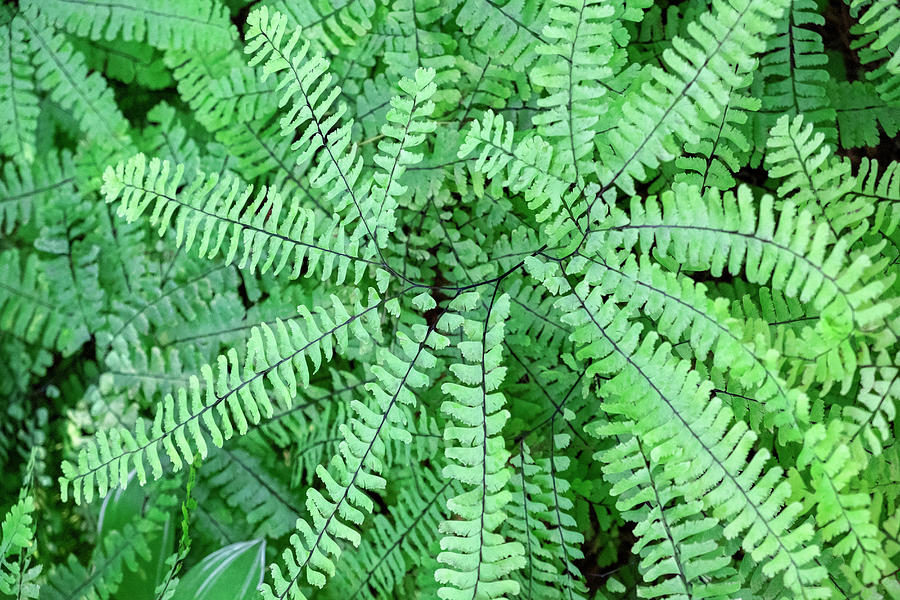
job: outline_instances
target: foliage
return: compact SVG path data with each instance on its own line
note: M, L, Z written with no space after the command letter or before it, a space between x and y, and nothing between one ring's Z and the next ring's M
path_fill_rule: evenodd
M900 447L897 443L900 370L897 263L900 258L900 12L890 0L690 0L653 3L648 0L21 0L0 5L0 433L0 598L159 600L198 598L330 599L740 599L900 598Z

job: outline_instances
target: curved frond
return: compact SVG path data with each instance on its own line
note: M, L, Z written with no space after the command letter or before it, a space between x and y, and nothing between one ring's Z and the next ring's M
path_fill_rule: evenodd
M830 105L824 84L829 75L824 68L828 60L825 54L821 36L812 26L824 26L826 20L819 14L815 0L792 0L788 9L777 23L777 29L769 44L766 54L761 58L759 76L763 79L762 109L774 115L783 114L795 117L802 115L808 123L812 123L821 134L832 141L837 135L834 127L836 112Z
M820 550L810 542L814 531L811 524L799 522L801 505L790 502L791 488L779 467L768 465L770 453L762 447L750 454L757 436L741 421L734 421L732 413L712 391L713 383L706 381L684 361L674 357L668 343L658 344L658 336L652 332L642 335L642 326L630 322L625 314L614 310L615 303L604 299L598 289L578 281L557 304L569 313L566 320L575 328L572 335L582 346L577 355L593 361L588 373L609 376L598 388L604 412L612 417L620 415L632 425L611 431L616 433L630 431L663 466L664 474L683 487L686 500L699 499L723 525L723 535L727 540L743 533L742 547L773 581L781 580L799 598L826 598L819 584L826 574L824 570L812 563ZM630 467L614 463L608 468L616 472ZM715 562L704 564L704 568L718 568Z
M718 118L727 105L731 94L745 83L746 78L739 74L751 71L754 64L753 54L763 49L761 41L774 27L773 20L778 18L787 3L781 0L715 0L712 12L700 14L700 19L687 28L693 40L674 39L671 48L663 52L663 60L669 70L652 67L653 80L642 85L641 92L625 103L622 113L623 120L607 136L611 151L600 154L597 174L604 191L615 185L627 193L633 193L635 180L645 180L647 171L681 154L681 145L672 135L688 143L696 143L698 139L694 124Z
M611 227L605 235L617 236L626 247L632 247L640 241L641 247L648 249L655 240L656 252L710 271L715 277L726 271L733 274L741 272L748 281L759 284L769 284L786 295L812 305L824 317L815 323L816 337L804 338L802 355L818 363L815 377L823 378L828 371L840 379L851 378L856 359L848 340L852 333L863 331L890 313L890 306L881 297L892 281L876 278L869 271L871 262L866 254L850 254L848 240L842 238L835 241L827 223L815 225L809 211L797 212L792 203L786 203L777 218L773 209L774 199L764 195L757 211L749 188L739 187L736 195L712 190L701 196L697 188L677 187L675 192L665 192L659 200L632 201L630 223Z
M281 409L291 408L299 385L308 386L310 374L334 355L335 347L345 348L351 332L358 339L367 338L378 326L371 321L381 303L377 301L366 308L357 305L352 316L337 297L332 297L331 310L319 309L316 317L302 306L303 322L278 320L273 327L263 324L251 330L245 359L242 365L234 348L220 355L215 363L201 367L201 379L192 375L187 386L179 388L176 397L169 393L158 406L149 431L143 421L138 422L134 433L126 429L101 430L79 451L76 463L64 462L60 481L63 497L67 497L70 485L76 503L90 502L96 492L102 496L111 488L127 486L130 469L136 469L138 481L146 483L148 464L154 480L162 476L163 468L160 451L171 461L171 469L176 471L192 461L196 452L205 457L208 452L207 440L219 448L237 432L242 435L252 426L274 414L273 396Z
M374 0L340 0L336 2L332 0L274 0L267 3L270 8L285 15L289 18L292 27L301 27L305 33L305 37L329 53L337 53L342 46L349 46L357 44L360 38L364 38L372 27L372 22L378 2Z

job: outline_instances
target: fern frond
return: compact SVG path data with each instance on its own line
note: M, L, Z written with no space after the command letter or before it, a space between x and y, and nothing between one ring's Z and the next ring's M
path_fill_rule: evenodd
M822 26L825 22L814 0L792 0L788 9L779 21L765 56L761 59L759 75L764 81L762 100L762 110L776 114L786 113L792 117L803 115L806 121L815 125L818 131L830 140L834 140L836 136L834 125L836 113L830 105L824 84L829 77L824 67L827 62L821 36L812 26Z
M174 3L167 0L144 0L138 3L111 2L107 0L26 0L26 6L38 5L51 22L75 35L95 40L104 40L146 41L151 45L161 49L194 48L207 52L231 46L237 36L236 28L230 23L227 7L212 0L195 0Z
M322 201L337 215L341 215L344 227L359 217L361 222L350 236L354 242L365 235L374 239L374 229L365 220L366 213L362 203L369 191L370 182L365 178L360 178L364 163L356 145L351 142L352 120L340 123L347 109L343 104L333 106L340 92L340 87L332 87L328 61L320 54L307 58L311 43L306 39L297 47L301 39L301 31L298 27L288 33L286 17L279 13L270 13L264 6L252 12L248 18L247 45L244 52L253 55L250 61L251 67L263 62L263 78L274 74L280 77L275 92L281 94L279 106L292 102L289 112L280 118L281 135L293 138L291 150L302 150L296 158L296 164L305 164L318 152L321 157L309 176L312 186L323 191Z
M142 132L141 139L136 141L142 153L152 156L157 156L176 164L183 163L186 167L186 172L190 173L198 169L202 150L196 140L190 136L184 124L184 115L173 106L164 101L156 105L147 112L148 125Z
M886 237L894 234L900 224L900 162L896 161L887 164L880 168L878 161L863 158L854 179L853 189L848 194L847 207L843 216L847 223L846 227L853 228L858 220L871 219L873 230Z
M184 52L169 52L167 56L171 64L182 63L176 69L180 92L194 111L194 116L236 160L236 169L249 181L262 177L267 184L278 187L284 192L294 192L308 199L312 205L326 213L317 196L313 195L302 175L307 165L297 166L291 153L291 138L279 136L280 126L277 119L278 99L270 81L262 81L258 70L247 66L237 52L226 53L222 59L227 64L238 62L219 76L219 69L212 69L203 61Z
M32 53L26 41L26 31L21 16L17 15L2 27L4 34L0 46L0 151L20 164L29 165L35 160L37 119L39 113L38 100L34 84L34 67Z
M613 4L604 0L557 0L549 12L551 20L542 33L548 45L537 47L538 54L548 56L549 60L539 62L531 72L533 81L547 90L548 94L538 99L538 106L545 109L534 117L533 121L544 138L554 143L561 159L574 166L576 181L587 174L593 161L594 139L603 112L607 105L603 96L608 93L601 83L612 75L613 71L608 65L613 55L612 23L615 12Z
M220 502L230 511L240 514L256 538L277 538L292 531L294 522L301 516L300 502L289 489L286 482L282 482L259 457L240 448L223 447L213 453L203 462L198 485L198 498L209 511Z
M444 477L463 482L465 491L447 501L447 508L458 518L441 523L442 541L438 560L446 566L435 571L435 579L443 585L437 593L444 600L504 598L518 594L520 585L510 574L524 565L524 548L517 542L507 541L498 531L506 516L503 509L510 499L508 484L510 473L506 465L509 456L501 432L510 413L503 408L506 399L498 390L507 369L501 365L505 321L509 310L509 297L505 294L497 297L496 289L489 302L483 324L461 318L445 323L462 329L466 338L457 344L464 361L449 368L459 381L442 384L442 391L451 398L442 402L441 411L449 417L443 434L446 442L445 455L450 462L443 470ZM478 292L467 292L451 302L450 308L474 308L478 300Z
M365 37L372 27L372 22L378 3L374 0L340 0L336 2L329 0L275 0L267 3L272 10L281 13L288 17L291 27L300 27L304 30L305 38L310 40L324 51L333 54L338 53L342 47L358 44L360 39Z
M642 314L656 322L656 331L674 344L681 342L683 337L698 358L711 358L711 364L720 369L728 381L734 382L734 387L763 404L766 427L776 427L782 440L799 440L805 423L809 420L806 396L785 382L771 356L760 353L753 341L749 340L743 323L729 318L728 302L722 298L714 299L707 297L706 286L664 270L643 254L638 261L630 255L623 260L610 252L597 251L596 256L610 256L606 259L594 259L586 270L585 281L623 304L622 311L635 318ZM592 247L585 248L593 255Z
M534 48L543 40L540 32L547 21L549 4L536 0L513 0L502 5L496 0L465 0L457 13L456 22L463 34L470 39L471 43L497 59L500 63L522 72L538 58Z
M835 107L840 145L845 148L871 146L879 144L882 129L888 138L896 137L900 131L900 113L897 109L897 101L889 102L879 98L874 86L867 82L858 81L848 82L834 82L829 80L827 88L831 105Z
M70 354L87 341L90 335L86 324L78 313L71 311L71 306L58 306L47 300L50 295L45 266L35 253L28 254L23 266L19 251L13 249L0 253L0 272L4 273L0 286L0 329L10 332L29 343L38 344L45 348L61 351L65 355Z
M365 386L377 380L373 374L363 380L351 373L331 369L330 377L313 385L305 390L306 400L285 411L276 414L262 426L262 433L275 444L286 449L290 454L293 465L291 472L292 486L312 485L317 467L325 462L338 451L343 437L341 430L350 423L353 412L350 407L356 395L364 392ZM395 464L432 454L419 453L408 445L397 445L409 451L409 455L399 459L392 455L392 446L388 445L385 450L385 464ZM414 444L418 435L417 426L410 421L406 425L410 431ZM426 411L420 407L421 416L425 417Z
M814 133L813 124L806 121L804 115L799 114L792 119L785 115L780 117L770 132L767 144L766 164L771 177L781 179L777 192L779 197L791 199L800 210L807 210L815 216L823 214L829 221L836 236L844 229L829 218L841 209L836 204L855 184L854 178L849 175L851 165L831 159L831 149L823 143L825 136L821 131Z
M205 457L208 451L207 436L219 448L237 432L242 435L264 418L273 416L274 408L270 394L283 409L290 408L297 393L298 376L300 385L309 386L310 371L316 372L323 361L334 356L335 346L345 348L351 331L356 338L365 339L378 328L371 321L380 302L376 301L366 308L357 305L352 316L337 297L333 297L330 310L319 308L316 316L300 306L304 326L295 321L277 321L273 327L263 324L251 331L245 359L242 365L234 348L220 355L215 363L201 368L202 386L200 380L192 375L187 386L179 389L175 398L169 393L158 406L150 430L139 420L134 433L122 428L99 432L79 451L76 463L64 462L60 483L63 497L68 497L70 484L75 503L90 502L96 492L103 496L108 489L127 486L129 470L135 468L139 482L147 481L146 465L151 468L153 480L160 478L164 470L159 451L164 451L176 471L192 461L196 452Z
M338 540L345 540L358 547L362 536L357 529L374 509L374 503L367 493L383 489L386 483L382 475L386 441L392 439L410 444L411 437L406 424L409 418L405 407L415 406L416 399L413 391L429 383L429 377L419 369L431 369L437 360L426 347L443 348L450 342L431 328L420 325L414 328L413 337L397 333L402 357L382 348L379 364L371 368L378 380L365 385L375 401L368 405L358 401L351 403L355 415L348 424L341 427L342 441L337 455L333 457L328 467L320 465L316 472L323 484L323 490L308 488L306 505L311 518L297 520L298 533L291 536L291 547L281 556L287 569L284 575L279 565L271 565L273 585L264 584L261 589L266 600L303 600L307 598L300 586L300 578L303 574L309 584L322 588L335 571L335 561L342 555Z
M720 543L725 534L717 519L708 515L702 501L690 499L691 495L687 488L675 482L663 464L655 462L639 438L626 436L610 449L596 454L604 463L604 474L613 485L611 493L618 496L616 507L626 519L634 522L638 541L631 550L640 556L640 570L645 584L638 589L642 598L732 598L741 589L741 578L731 563L729 544ZM593 429L597 436L616 435L630 427L624 423L617 422Z
M856 427L850 428L849 439L851 444L858 438L871 453L877 456L881 454L886 446L894 440L891 425L895 421L897 407L900 402L900 367L888 364L883 364L861 369L859 388L855 404L845 406L842 415Z
M108 343L122 336L135 346L134 350L141 350L140 335L148 333L152 327L156 339L165 346L173 339L176 329L180 336L196 335L212 322L219 325L227 325L243 318L245 312L237 295L229 292L237 287L237 275L235 270L221 265L216 265L184 280L164 282L158 289L136 291L128 301L116 303L109 315L108 340L103 338L102 343ZM224 290L217 293L212 290Z
M459 158L467 158L477 152L473 169L514 193L523 193L528 208L535 213L533 218L539 223L549 221L544 227L550 245L554 245L580 226L571 208L581 199L580 191L573 186L575 174L573 165L561 157L550 144L537 135L529 136L514 145L514 125L488 110L481 121L474 121L459 151Z
M125 569L137 570L139 560L150 560L150 552L146 532L139 531L130 523L122 531L114 530L105 535L88 568L82 565L74 555L69 555L67 563L57 565L41 588L40 599L45 600L68 600L74 596L83 597L109 598L118 590L123 580Z
M30 567L30 559L35 550L35 527L33 515L35 508L33 496L25 495L12 505L0 525L0 593L14 597L18 600L28 600L38 597L39 586L35 581L41 570L41 565Z
M708 187L715 187L719 189L729 189L734 187L736 183L734 175L745 162L752 148L748 115L759 109L761 105L759 100L741 91L732 91L728 103L717 122L705 122L697 125L704 130L699 133L699 141L685 144L685 151L689 154L680 156L675 159L675 166L683 170L675 173L674 182L700 186L701 189Z
M654 198L643 204L638 200L631 203L631 223L610 228L624 235L622 241L629 249L639 241L644 249L655 239L657 251L680 262L693 264L718 276L727 267L729 274L741 271L748 281L772 287L813 306L824 317L815 323L817 336L803 341L809 345L804 352L819 364L816 377L823 378L826 372L846 382L852 376L856 361L855 354L848 344L851 333L862 331L888 314L891 308L881 297L892 281L876 278L868 269L872 263L866 254L858 254L848 263L848 241L842 237L835 243L826 223L813 224L812 215L805 211L798 214L792 204L786 203L777 219L773 209L774 199L764 195L757 211L749 188L739 186L736 196L711 190L701 197L697 188L679 187L677 193L667 192L661 196L662 208Z
M854 483L865 461L852 454L863 452L860 446L849 446L843 442L846 426L840 419L833 419L828 425L816 424L806 432L803 450L798 457L797 463L799 468L809 467L811 476L812 500L815 504L818 530L824 540L833 542L832 549L836 556L845 557L851 570L867 585L878 580L887 565L883 552L884 542L870 516L871 494L854 490Z
M76 175L71 154L65 151L60 153L49 153L25 167L19 168L12 162L7 162L4 166L3 177L0 181L0 227L5 234L10 234L16 226L34 221L37 226L43 225L42 208L53 198L74 196Z
M239 51L229 49L208 53L194 53L184 50L171 50L164 53L165 64L172 72L181 99L193 109L199 111L198 118L205 128L208 124L207 114L214 110L211 89L214 81L226 78L235 70L246 72L248 69ZM222 123L218 122L215 127L221 127Z
M851 47L858 49L862 64L880 63L874 70L866 73L866 78L874 83L878 92L885 100L892 101L900 99L900 9L888 0L850 0L851 13L858 19L858 23L850 30L860 37L852 42Z
M457 40L443 31L441 26L443 20L449 18L450 5L440 0L393 0L379 32L383 36L382 49L387 78L392 82L405 78L414 79L416 71L421 68L435 70L434 81L438 88L433 97L436 106L435 113L439 115L451 113L459 108L461 99L461 75L454 52L457 47Z
M362 598L370 600L392 596L409 570L420 562L421 557L429 555L429 548L438 536L438 525L444 514L444 504L448 496L458 490L454 480L441 481L436 470L427 469L415 475L415 486L405 486L401 488L396 501L389 507L390 519L382 514L375 514L372 525L373 536L366 539L357 551L348 555L344 560L350 567L343 570L344 583L347 600Z
M359 282L368 266L380 264L370 258L371 253L361 255L358 241L348 240L344 230L336 221L317 232L315 213L293 201L286 209L284 199L276 190L263 186L253 198L253 186L244 186L236 176L198 173L184 189L178 189L184 174L184 167L154 158L148 162L142 153L105 170L103 192L108 202L121 201L117 212L131 222L138 218L152 205L151 224L158 225L159 234L164 235L174 219L176 230L176 244L211 259L222 253L227 264L235 263L240 249L239 268L279 274L285 267L291 268L288 277L293 279L319 272L323 280L334 276L338 284L344 282L352 265L354 282Z
M97 227L95 210L96 204L73 195L70 203L54 202L41 210L48 222L34 242L35 247L43 253L43 269L50 292L48 300L57 306L63 307L75 317L76 321L84 324L91 336L95 337L106 329L106 317L107 297L99 277L99 259L100 247L85 235Z
M114 146L118 151L128 146L128 124L115 102L112 91L99 73L89 73L82 55L75 52L65 36L52 29L45 14L33 3L16 18L21 18L36 65L35 76L38 88L48 93L51 98L64 109L70 111L86 139L95 139Z
M510 483L512 495L508 510L510 514L506 526L510 528L510 536L525 547L525 565L516 573L522 596L529 599L553 598L582 599L587 598L587 590L580 572L574 561L584 558L580 548L585 538L575 529L576 523L570 512L574 505L570 497L570 485L560 473L568 469L569 461L562 453L568 443L567 434L559 434L551 427L550 437L553 446L548 457L533 461L529 447L520 441L520 452L512 461L517 470L512 476Z
M384 138L378 145L378 153L373 160L380 169L374 176L374 184L363 208L363 217L373 229L379 247L386 245L386 238L396 227L395 211L400 197L406 193L407 188L400 183L407 167L417 164L421 161L423 155L413 152L436 127L428 118L435 108L431 98L437 89L434 83L435 70L430 69L416 69L415 79L402 79L398 85L405 94L391 98L391 109L387 112L381 132Z
M622 111L622 121L607 136L612 151L601 152L597 174L604 191L615 185L627 193L634 193L634 181L644 179L648 170L681 154L681 147L672 134L691 144L699 141L695 123L716 119L726 107L731 94L746 81L740 73L750 72L754 64L753 54L763 49L762 38L774 29L773 21L781 15L786 3L780 0L715 0L712 13L704 13L687 29L693 40L673 39L672 47L662 54L669 71L652 67L653 80L642 85L641 93L626 101Z
M544 540L537 534L544 532L545 524L540 521L539 516L548 510L546 505L540 503L538 497L543 492L534 478L540 471L540 467L532 459L530 448L521 441L519 452L510 460L514 470L510 482L511 499L506 508L508 516L503 525L507 536L521 544L524 549L524 565L514 573L519 585L520 595L527 600L538 598L552 598L559 594L559 590L552 586L552 582L559 574L553 561L554 557L550 547L545 547Z
M615 432L632 432L662 464L666 475L683 488L687 500L699 499L723 525L726 540L743 533L743 550L761 565L767 578L782 581L798 598L822 598L826 596L819 584L826 572L812 564L819 548L809 543L814 531L810 523L796 523L802 509L798 503L790 503L791 488L778 467L767 467L769 452L760 447L747 459L757 436L741 421L734 422L731 412L716 395L711 397L712 383L704 380L684 361L673 357L669 344L657 344L658 336L652 332L642 335L642 326L630 322L625 314L615 310L615 301L605 300L599 290L579 282L560 299L557 306L568 313L566 320L574 328L572 336L582 347L576 356L593 360L587 374L602 374L610 377L598 387L604 412L611 416L619 414L633 424ZM631 468L627 463L610 465L615 472ZM716 562L704 564L704 568L718 569Z
M155 90L164 89L172 86L174 82L162 59L162 52L142 42L132 41L128 42L120 38L112 40L94 40L71 36L71 40L76 51L82 54L89 69L103 73L111 79L127 84L134 84Z

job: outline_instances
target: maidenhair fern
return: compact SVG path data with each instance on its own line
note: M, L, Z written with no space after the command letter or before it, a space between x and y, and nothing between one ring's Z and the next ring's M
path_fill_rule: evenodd
M651 3L645 0L20 0L0 7L0 391L0 464L3 468L0 596L18 598L349 600L399 597L468 600L900 598L900 452L896 443L900 372L897 264L900 259L900 10L886 0L718 0Z

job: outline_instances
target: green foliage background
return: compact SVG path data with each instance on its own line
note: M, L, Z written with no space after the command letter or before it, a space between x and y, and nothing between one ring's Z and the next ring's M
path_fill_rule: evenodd
M900 8L891 0L682 0L18 0L0 6L0 516L0 596L22 599L349 599L900 598L900 451L895 417L900 396L896 264L900 255Z

